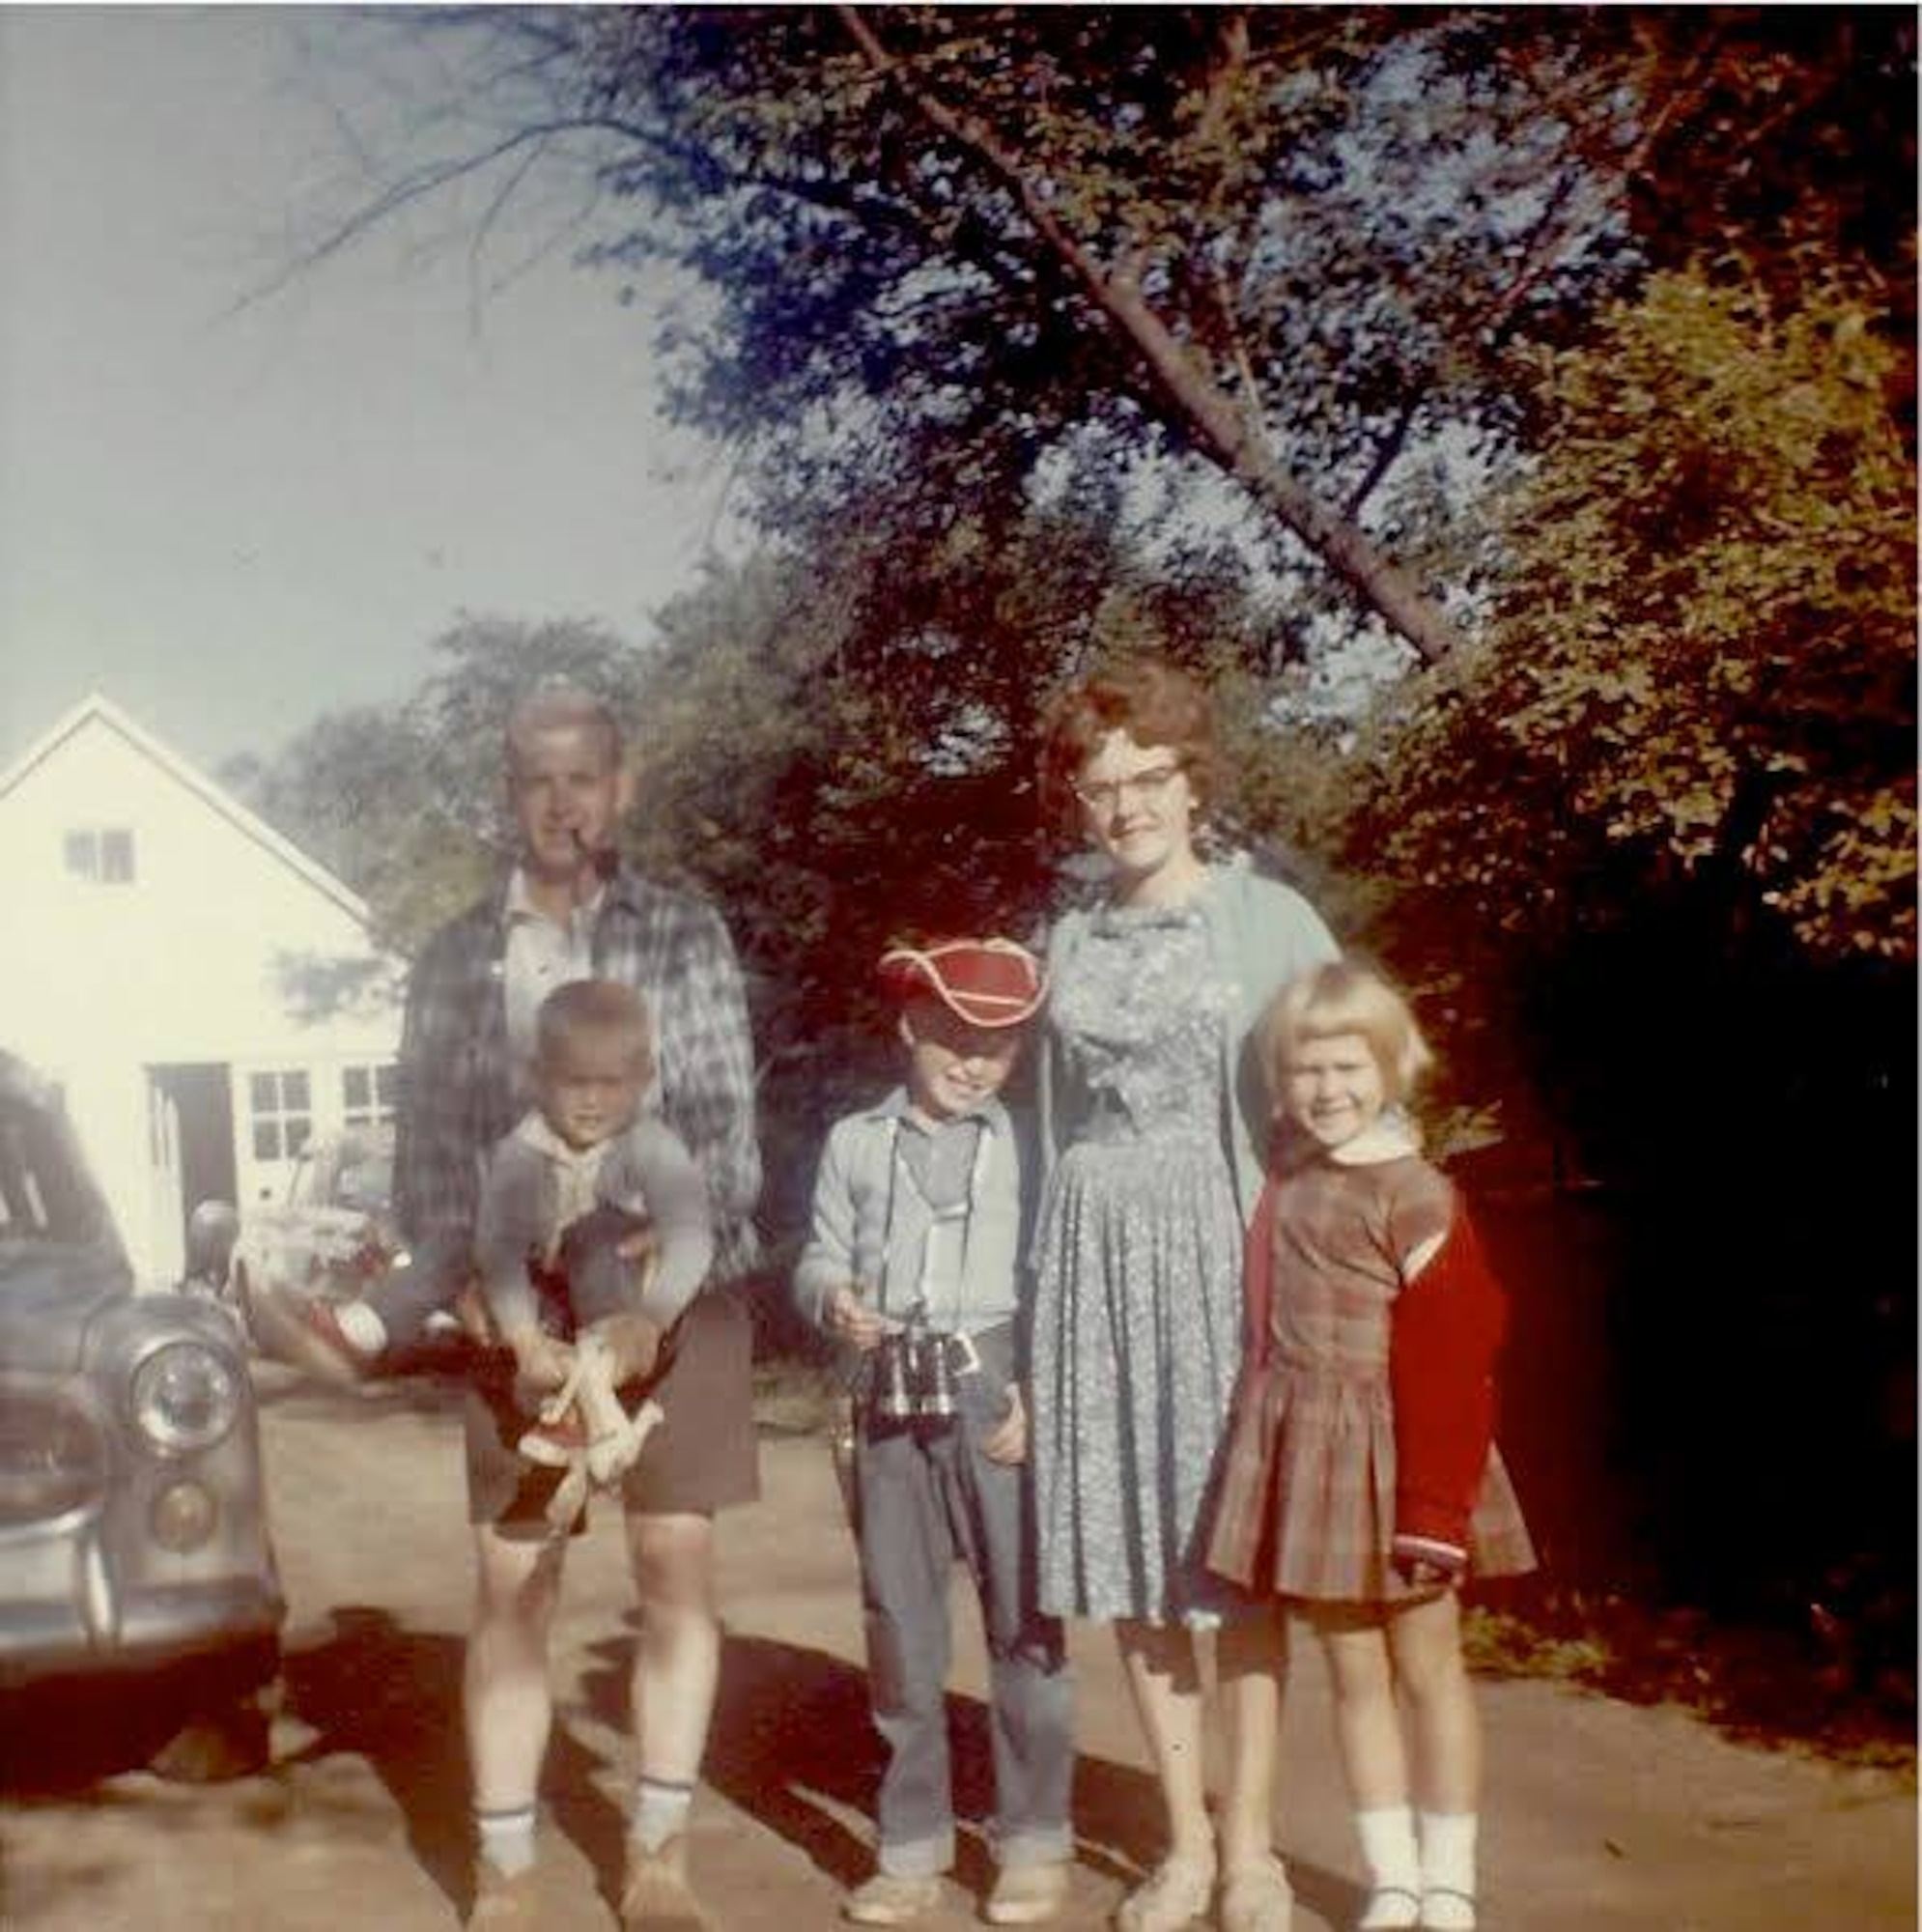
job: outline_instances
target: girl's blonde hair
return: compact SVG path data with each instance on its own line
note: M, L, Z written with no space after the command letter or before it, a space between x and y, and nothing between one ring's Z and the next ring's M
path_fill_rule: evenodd
M1404 1102L1434 1059L1406 999L1378 968L1359 959L1345 958L1325 964L1289 983L1272 1002L1260 1024L1259 1044L1263 1066L1278 1093L1291 1060L1309 1042L1350 1034L1364 1037L1382 1074L1388 1102Z

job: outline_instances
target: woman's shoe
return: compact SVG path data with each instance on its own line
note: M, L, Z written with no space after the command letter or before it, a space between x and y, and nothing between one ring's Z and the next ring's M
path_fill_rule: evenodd
M1219 1921L1223 1932L1290 1932L1293 1893L1284 1865L1279 1859L1272 1858L1230 1869L1223 1881Z
M1191 1859L1170 1858L1155 1870L1145 1883L1124 1900L1116 1917L1116 1932L1182 1932L1196 1920L1206 1918L1214 1889L1214 1865Z

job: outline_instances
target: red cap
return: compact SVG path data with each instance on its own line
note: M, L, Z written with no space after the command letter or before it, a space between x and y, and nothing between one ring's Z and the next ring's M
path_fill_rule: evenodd
M936 998L966 1022L983 1028L1008 1028L1028 1021L1040 1006L1045 992L1045 974L1036 957L1015 942L998 938L944 940L922 949L896 947L883 954L878 968L884 987L899 1001L925 994Z

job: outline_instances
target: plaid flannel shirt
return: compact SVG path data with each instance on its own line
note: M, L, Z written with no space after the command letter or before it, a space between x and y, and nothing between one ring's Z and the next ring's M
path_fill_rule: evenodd
M655 1037L657 1072L645 1102L681 1137L707 1183L716 1232L715 1280L745 1275L759 1256L753 1215L762 1179L755 1126L751 1039L740 969L725 925L708 903L622 870L608 886L591 943L595 974L635 987L646 1003ZM397 1215L410 1244L443 1269L464 1274L470 1258L482 1166L491 1148L515 1125L525 1104L525 1085L515 1078L505 1012L506 886L447 924L428 942L410 976L401 1050L395 1170Z

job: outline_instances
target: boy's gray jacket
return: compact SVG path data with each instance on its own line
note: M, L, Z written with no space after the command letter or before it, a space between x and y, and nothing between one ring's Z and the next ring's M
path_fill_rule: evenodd
M809 1236L796 1267L792 1289L801 1313L819 1327L826 1296L832 1290L857 1281L876 1312L900 1317L919 1295L933 1214L903 1166L896 1146L910 1101L899 1088L879 1104L837 1122L829 1134L817 1172ZM934 1328L978 1332L1014 1318L1020 1301L1018 1272L1027 1242L1028 1191L1024 1184L1032 1165L1028 1132L998 1099L980 1109L981 1149L973 1172L959 1296L941 1295L926 1313Z

